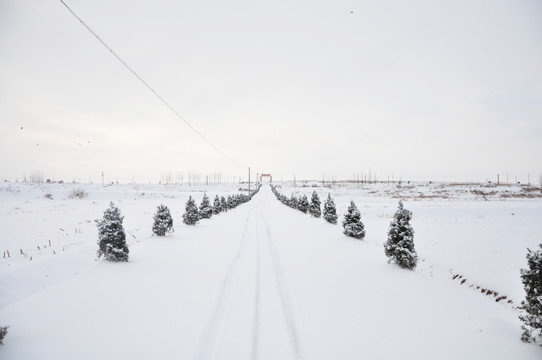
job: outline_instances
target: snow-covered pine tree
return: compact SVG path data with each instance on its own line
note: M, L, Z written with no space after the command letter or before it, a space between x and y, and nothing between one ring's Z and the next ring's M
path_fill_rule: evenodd
M330 195L328 193L328 197L324 204L324 209L323 216L326 221L332 224L336 224L337 222L338 217L336 213L336 207L334 202Z
M309 209L309 213L314 217L319 218L321 215L321 203L316 191L313 191L313 193L311 197L311 201Z
M229 209L234 209L236 206L235 201L233 197L234 196L228 195L227 200L226 202Z
M361 221L361 215L354 202L352 200L348 208L347 212L344 216L343 225L344 230L342 231L345 235L359 239L363 239L365 235L364 225Z
M8 327L0 327L0 345L3 345L3 341L5 338L8 332Z
M399 201L398 209L395 214L394 219L390 224L388 232L388 240L384 243L385 253L390 259L389 261L397 263L400 267L408 269L413 269L416 267L418 259L414 246L414 231L410 224L410 221L412 217L412 212L406 209L404 209L402 201Z
M195 225L199 220L199 214L198 209L194 201L190 195L189 198L185 206L185 212L183 215L183 222L188 225Z
M105 259L111 261L128 261L129 250L126 243L126 236L122 225L123 219L118 208L114 206L113 202L110 202L110 207L104 211L104 215L102 220L96 220L99 233L99 241L98 239L99 249L97 252L98 257L104 256Z
M520 308L524 311L519 318L523 323L522 328L524 331L521 338L524 342L538 341L542 341L542 244L538 244L541 250L531 251L529 248L527 253L528 269L521 269L521 277L526 293L526 298L521 304Z
M232 207L235 208L239 205L239 196L238 194L234 194L234 196L233 194L231 198L232 200Z
M202 201L200 205L199 212L200 218L204 219L211 218L213 211L213 210L210 204L210 201L205 192Z
M214 215L218 215L221 211L221 204L220 199L218 195L216 195L214 199L213 209L213 213Z
M173 220L170 211L168 207L164 205L159 205L155 214L153 218L154 220L152 229L153 233L158 236L164 236L166 233L174 231L173 226Z
M228 206L226 198L223 196L221 196L220 202L221 212L227 212L228 210Z
M294 194L292 194L290 199L288 203L288 204L291 208L296 209L298 208L298 204L299 202L297 198Z
M309 208L309 204L308 199L306 195L303 195L300 199L298 204L298 208L301 212L306 213L308 212Z
M288 199L286 196L281 194L280 196L279 194L279 200L280 200L282 204L287 205L288 205L289 200Z

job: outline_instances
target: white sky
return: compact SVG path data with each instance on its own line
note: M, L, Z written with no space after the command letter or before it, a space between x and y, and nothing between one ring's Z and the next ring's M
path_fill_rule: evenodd
M186 119L227 155L245 166L240 167L223 158L176 117L128 72L57 0L0 0L0 178L19 179L38 169L48 178L99 181L104 170L108 179L158 181L162 172L220 172L233 176L245 175L250 164L253 172L271 172L278 178L350 178L355 173L377 173L382 180L388 175L441 177L531 173L531 181L542 173L542 1L295 1L214 0L202 1L66 0L67 4Z

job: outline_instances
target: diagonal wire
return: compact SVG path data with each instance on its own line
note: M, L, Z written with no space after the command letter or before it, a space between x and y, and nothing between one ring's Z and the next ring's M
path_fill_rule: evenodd
M167 107L181 120L191 129L197 134L209 145L224 157L233 163L239 166L243 166L238 162L234 160L222 151L209 140L200 132L185 119L163 98L140 76L108 45L71 9L63 0L59 0L67 9L96 39L130 72L146 87Z

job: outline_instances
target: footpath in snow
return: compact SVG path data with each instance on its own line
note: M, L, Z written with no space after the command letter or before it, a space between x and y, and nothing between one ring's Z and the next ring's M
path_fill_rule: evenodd
M453 282L435 278L420 272L403 270L386 262L380 238L368 236L365 241L344 237L340 225L332 225L284 206L275 199L268 186L264 186L253 200L235 209L189 227L176 222L174 235L163 238L151 237L131 246L129 263L96 262L77 274L1 308L0 321L11 326L5 345L0 348L0 358L7 360L40 359L94 359L101 358L146 359L453 359L541 359L541 348L520 342L521 330L517 312ZM59 257L59 267L66 257Z

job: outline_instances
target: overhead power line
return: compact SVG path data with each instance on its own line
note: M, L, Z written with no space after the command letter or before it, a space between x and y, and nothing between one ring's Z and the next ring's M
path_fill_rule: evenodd
M131 73L148 89L168 108L193 131L198 135L209 145L226 159L239 166L244 166L230 157L222 151L209 140L176 111L160 94L156 91L138 74L108 45L101 39L99 35L88 26L63 0L59 0L76 19L101 43L123 66Z

